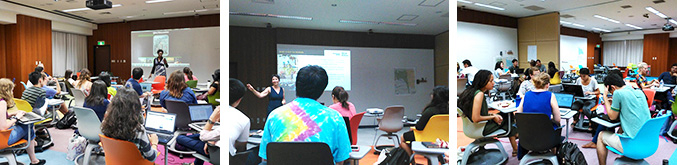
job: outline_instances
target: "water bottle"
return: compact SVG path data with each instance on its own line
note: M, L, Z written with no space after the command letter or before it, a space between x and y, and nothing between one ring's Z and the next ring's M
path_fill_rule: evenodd
M663 80L660 80L660 84L659 89L662 88L663 88L664 82Z
M665 165L668 165L669 163L667 159L663 159L663 163L661 164Z

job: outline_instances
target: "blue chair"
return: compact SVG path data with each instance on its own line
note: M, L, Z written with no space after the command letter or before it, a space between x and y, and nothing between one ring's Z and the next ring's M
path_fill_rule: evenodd
M675 150L669 160L669 165L677 165L677 150Z
M22 81L19 82L24 86L24 90L28 88L27 84Z
M622 153L615 149L609 146L605 147L609 150L622 156L622 158L616 159L615 164L648 164L644 159L654 154L658 148L659 140L659 136L661 127L665 124L668 118L673 114L668 113L667 114L656 118L651 119L644 123L634 138L632 138L623 135L619 135L620 139L624 152Z

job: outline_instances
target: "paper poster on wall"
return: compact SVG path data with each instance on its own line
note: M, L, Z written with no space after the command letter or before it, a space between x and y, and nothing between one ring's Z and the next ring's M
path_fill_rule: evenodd
M398 95L409 95L414 94L416 93L415 86L415 72L414 68L395 68L394 71L394 78L395 94Z
M539 59L537 57L537 45L528 45L528 55L527 60L535 60Z

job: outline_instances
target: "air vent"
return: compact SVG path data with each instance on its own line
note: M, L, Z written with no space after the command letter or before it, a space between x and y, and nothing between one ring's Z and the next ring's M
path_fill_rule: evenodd
M532 10L533 11L537 11L545 9L545 8L537 6L531 5L532 6L523 7L526 9Z
M252 2L257 3L272 4L274 4L274 0L252 0Z
M71 3L76 3L78 1L74 0L66 0L66 2Z
M624 5L620 7L624 9L632 8L632 6L628 5Z
M403 15L396 20L403 21L411 21L417 18L418 17L420 16L418 15L413 15L405 14Z
M666 1L662 0L654 0L653 3L656 4L664 3Z
M102 12L98 14L102 15L107 15L112 13L109 12Z
M574 16L567 14L563 14L565 15L560 15L561 18L573 18Z
M418 4L419 6L430 7L435 7L442 3L443 2L445 1L443 0L423 0L422 2Z

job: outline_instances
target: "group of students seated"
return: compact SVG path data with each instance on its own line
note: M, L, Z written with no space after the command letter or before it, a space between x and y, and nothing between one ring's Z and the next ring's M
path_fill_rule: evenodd
M266 120L258 153L254 153L256 158L261 158L263 162L267 162L267 144L273 142L299 141L306 142L322 142L329 145L335 164L341 164L348 159L351 152L351 143L343 117L353 117L356 113L354 104L348 101L348 93L343 87L337 86L331 91L333 104L327 107L317 101L324 91L328 83L328 75L322 67L314 65L310 65L300 69L297 73L296 80L296 94L297 98L273 110ZM221 124L226 126L225 130L230 138L230 153L231 159L238 152L246 151L246 146L249 136L250 122L249 118L236 108L241 102L246 90L245 86L241 81L231 78L229 83L230 87L229 101L230 105L224 115L227 119ZM422 116L415 128L422 130L433 115L440 114L448 114L448 87L438 86L433 91L431 103L426 106ZM411 149L404 147L411 144L407 143L414 140L412 131L404 134L403 143L407 145L402 145L411 155Z
M132 71L132 77L125 83L125 87L116 88L111 86L111 75L105 71L98 75L98 79L92 82L89 70L85 68L75 75L71 70L67 70L62 83L66 83L83 92L85 96L83 105L73 105L92 109L102 123L101 132L108 137L131 142L135 144L143 157L149 161L154 161L159 153L157 149L158 137L154 134L147 134L144 125L144 109L140 99L153 94L149 92L143 92L139 83L143 74L143 69L135 67ZM27 140L26 137L29 125L23 125L15 122L24 115L24 110L11 113L7 113L8 109L16 108L13 98L14 82L3 77L0 81L0 112L6 116L0 116L9 120L0 120L0 129L5 130L13 129L8 144L12 144L23 138ZM38 99L50 99L62 92L61 87L57 79L45 74L43 66L37 66L35 71L29 74L29 87L23 91L21 99L25 100L35 108ZM164 100L175 100L185 102L189 104L197 104L197 98L192 90L185 83L189 80L197 80L188 67L182 71L178 70L172 73L167 81L166 89L159 93L159 99L163 109L158 111L167 112ZM216 106L202 132L189 135L180 135L176 138L178 144L203 155L208 156L207 149L207 142L220 147L220 129L213 129L215 122L220 122L220 106ZM217 69L212 76L214 80L205 95L216 95L219 89L220 71ZM37 143L33 140L27 150L32 164L45 164L45 160L36 159L34 147ZM70 107L63 103L60 107L59 111L64 114L68 113ZM202 159L196 159L194 164L203 164ZM56 86L55 89L47 86ZM31 132L33 139L35 133Z
M604 109L598 108L593 113L592 108L599 103L597 99L586 100L580 99L574 102L571 109L576 111L580 111L589 118L595 117L598 112L605 110L610 120L620 120L621 129L620 133L615 133L613 128L608 128L602 125L595 124L590 126L591 132L594 128L593 141L583 146L585 148L597 148L598 164L606 164L607 145L623 153L623 149L618 135L635 137L641 126L651 118L647 98L641 89L659 85L656 81L647 81L645 77L647 70L646 64L642 62L639 66L639 73L636 78L638 89L633 88L631 84L627 85L622 75L618 72L609 73L604 80L605 90L601 90L596 79L591 78L589 69L581 68L579 72L580 76L576 81L574 85L581 85L584 94L596 96L601 99ZM497 130L501 129L506 131L511 130L508 134L513 151L512 156L517 156L520 160L528 151L516 145L517 130L520 129L509 123L515 123L515 121L506 121L508 113L490 114L486 97L490 90L494 88L495 74L488 70L479 70L473 76L473 83L462 92L458 100L458 105L469 120L475 123L483 121L487 121L482 134L487 135ZM541 123L544 124L552 124L554 129L560 128L560 113L558 104L554 94L548 91L552 74L543 73L540 67L530 67L526 73L527 80L521 83L517 95L522 98L516 113L539 113L551 116L552 123ZM677 78L677 65L676 63L670 73L663 73L674 82ZM578 117L574 117L574 123L579 122Z

